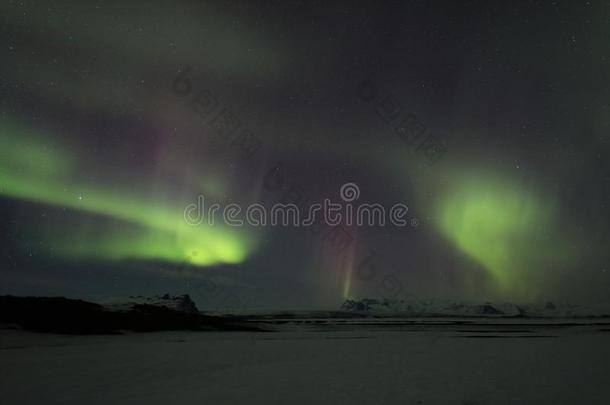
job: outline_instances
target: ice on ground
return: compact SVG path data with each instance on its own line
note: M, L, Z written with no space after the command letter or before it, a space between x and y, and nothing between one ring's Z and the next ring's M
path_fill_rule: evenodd
M610 373L609 326L598 322L539 322L534 325L527 322L421 322L416 323L352 320L342 324L284 323L271 333L233 332L166 332L89 337L35 334L12 330L0 331L0 397L3 404L265 404L494 404L607 404L610 393L607 377Z

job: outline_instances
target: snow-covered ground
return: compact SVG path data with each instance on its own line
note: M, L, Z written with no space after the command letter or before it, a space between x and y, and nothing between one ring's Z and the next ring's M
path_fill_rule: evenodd
M503 321L469 323L437 320L427 323L408 324L382 320L376 321L356 320L330 325L317 322L275 324L270 326L280 331L269 333L235 332L168 332L103 336L67 336L29 333L15 330L0 330L0 403L5 404L276 404L579 404L610 404L610 333L603 330L609 327L596 320L591 324L572 325L556 321L554 325L532 325L524 321L508 324Z

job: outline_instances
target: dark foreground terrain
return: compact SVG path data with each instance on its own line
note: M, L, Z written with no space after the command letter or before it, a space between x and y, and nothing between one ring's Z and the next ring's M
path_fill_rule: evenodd
M275 404L440 404L444 405L585 404L607 404L610 388L607 380L610 373L610 334L600 326L514 325L488 325L482 322L460 325L435 321L429 324L393 325L357 324L284 324L274 333L237 332L197 332L183 331L80 336L31 333L14 330L0 331L0 391L3 404Z
M440 404L444 405L583 404L607 404L610 390L607 378L610 373L610 320L603 318L545 319L490 317L463 318L366 316L336 312L262 314L237 317L182 313L164 307L135 305L118 311L86 302L61 299L19 299L3 297L0 333L0 404L275 404Z
M28 331L70 334L115 334L124 331L146 332L176 330L208 331L215 330L233 331L238 330L256 330L255 326L247 326L233 320L229 320L219 316L209 316L194 312L189 313L175 310L161 306L142 304L136 304L122 310L111 309L96 303L59 297L28 297L0 296L0 323L17 326Z

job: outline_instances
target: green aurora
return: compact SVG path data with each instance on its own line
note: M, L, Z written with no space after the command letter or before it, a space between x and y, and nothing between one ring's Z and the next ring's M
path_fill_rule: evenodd
M183 217L184 204L172 206L161 205L153 199L137 198L127 193L86 185L75 180L73 175L79 171L73 159L61 146L54 144L39 134L12 124L5 123L0 131L0 194L14 198L87 212L113 218L136 226L131 231L105 232L95 232L83 238L67 238L54 235L49 241L59 253L72 258L99 258L111 260L134 259L158 259L176 263L188 262L198 266L242 262L253 248L253 239L241 233L218 226L201 225L193 226L186 223Z
M435 206L435 223L440 232L462 252L480 265L489 273L497 287L499 295L532 299L544 291L540 284L545 281L535 273L546 274L549 268L572 262L578 255L578 249L559 231L558 210L552 198L538 190L532 189L505 175L496 173L474 174L456 176Z

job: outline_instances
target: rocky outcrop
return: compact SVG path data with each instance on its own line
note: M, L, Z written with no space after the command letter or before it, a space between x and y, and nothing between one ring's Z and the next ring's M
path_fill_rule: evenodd
M341 310L356 313L384 314L388 315L407 316L452 317L475 317L479 316L490 317L520 317L543 318L580 317L601 317L610 314L609 306L588 307L565 304L560 305L551 302L547 302L541 305L533 304L519 305L508 303L477 303L457 301L437 300L397 300L385 299L379 300L366 298L361 300L347 300L341 305Z
M80 300L69 299L62 297L28 297L0 296L0 323L12 325L31 331L70 334L116 334L125 331L143 332L175 330L208 331L260 331L261 329L227 317L203 315L197 312L196 308L188 296L164 299L161 302L175 304L174 309L164 305L156 305L156 300L136 300L125 307L115 306L107 306Z

